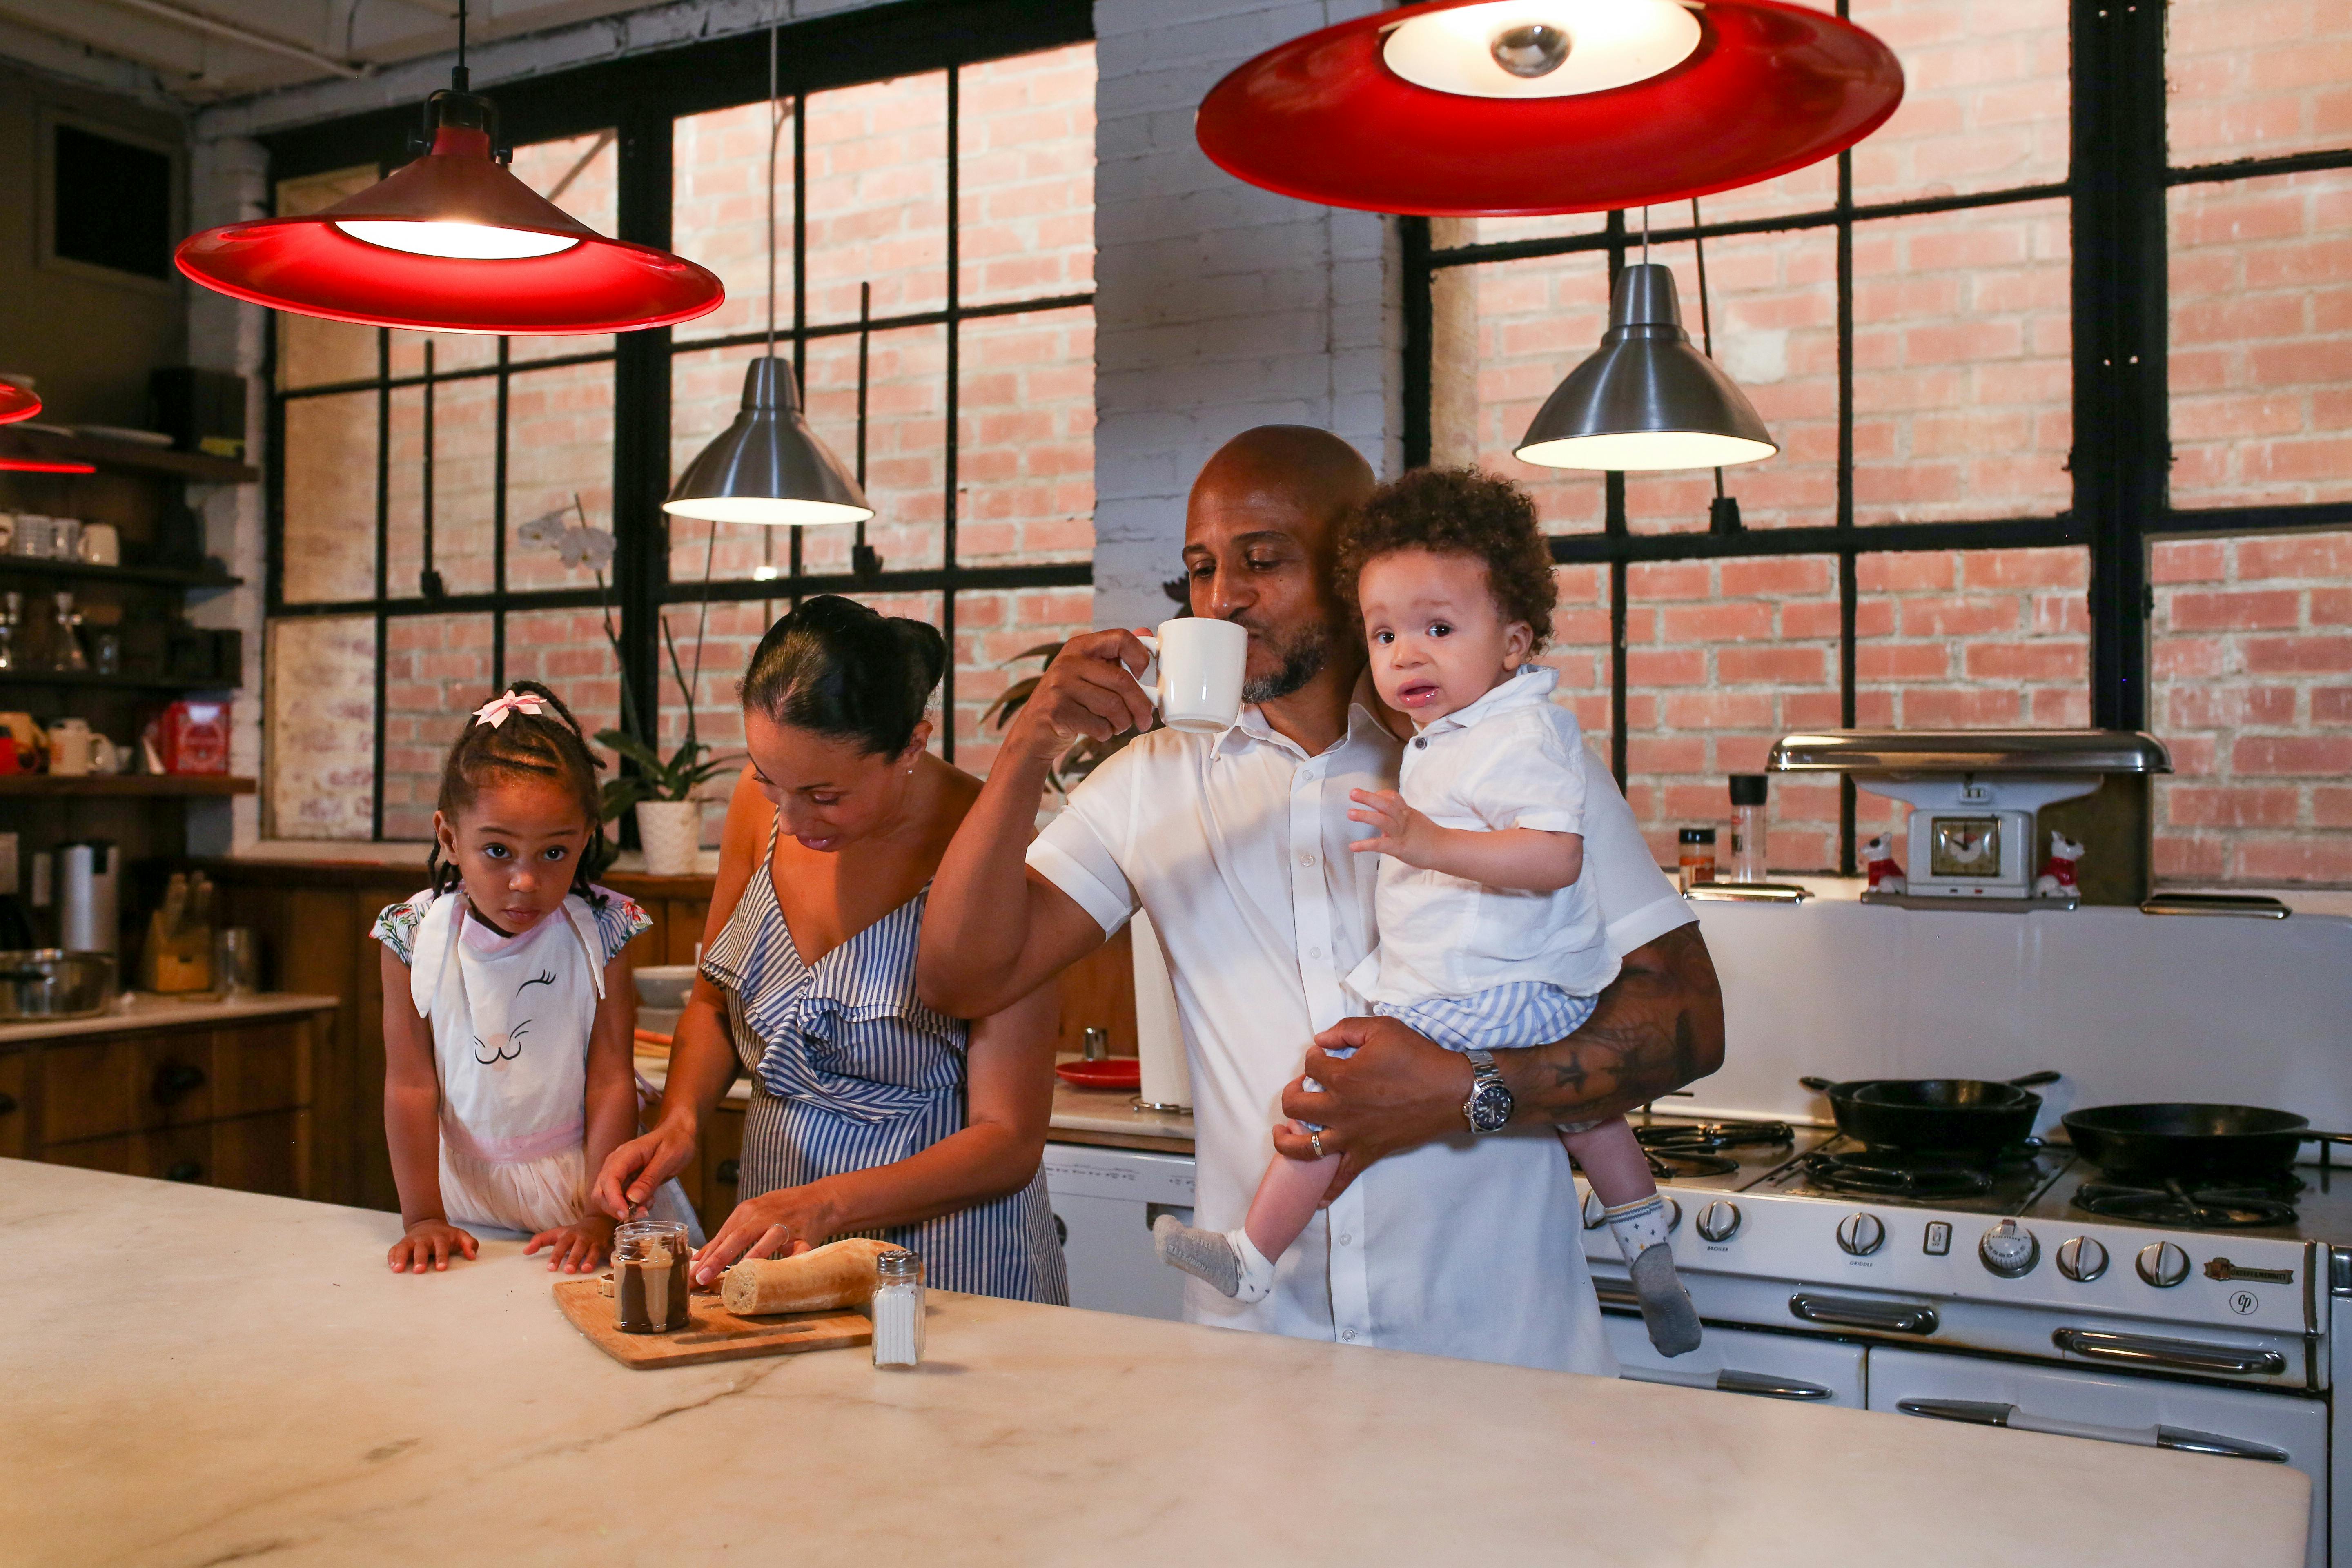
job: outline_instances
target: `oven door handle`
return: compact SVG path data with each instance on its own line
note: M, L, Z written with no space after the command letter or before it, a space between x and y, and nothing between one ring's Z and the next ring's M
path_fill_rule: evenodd
M2280 1352L2209 1344L2198 1342L2132 1335L2065 1327L2053 1332L2053 1342L2061 1351L2092 1361L2116 1362L2137 1366L2219 1375L2281 1375L2287 1370L2286 1359Z
M1924 1336L1935 1333L1940 1319L1933 1308L1923 1304L1837 1298L1801 1292L1790 1297L1788 1310L1800 1320L1826 1325Z
M1789 1378L1727 1369L1717 1373L1716 1387L1720 1391L1757 1396L1796 1401L1827 1400L1832 1397L1832 1391L1828 1387Z
M2146 1427L2110 1426L2038 1415L2007 1404L1956 1400L1906 1399L1898 1401L1895 1408L1906 1415L2136 1446L2163 1447L2261 1462L2285 1463L2288 1457L2284 1450L2242 1439L2160 1425Z

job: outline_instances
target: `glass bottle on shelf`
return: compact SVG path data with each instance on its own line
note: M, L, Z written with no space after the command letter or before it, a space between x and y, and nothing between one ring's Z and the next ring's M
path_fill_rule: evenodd
M60 590L55 595L56 631L50 662L52 670L60 673L85 673L89 666L78 631L83 617L76 607L73 593Z

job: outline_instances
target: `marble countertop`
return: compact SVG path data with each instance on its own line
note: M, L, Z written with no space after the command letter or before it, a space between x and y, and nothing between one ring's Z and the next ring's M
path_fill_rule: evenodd
M1077 1141L1095 1141L1123 1146L1186 1154L1193 1151L1194 1129L1192 1115L1137 1109L1133 1091L1082 1089L1055 1079L1050 1125L1053 1134L1079 1134ZM659 1089L666 1082L667 1058L639 1056L635 1060L636 1072ZM747 1104L751 1093L748 1079L739 1077L727 1092L729 1100ZM1075 1060L1078 1058L1066 1054L1061 1060Z
M2294 1568L2303 1562L2307 1482L2297 1471L2186 1454L1444 1360L937 1292L921 1372L877 1373L861 1350L658 1371L625 1370L572 1329L550 1299L550 1273L502 1239L445 1276L391 1276L393 1215L0 1161L0 1246L41 1266L15 1274L0 1366L9 1410L0 1436L0 1536L11 1563L129 1564L712 1562L1198 1564L1202 1562L1373 1564L1560 1560L1622 1568L1731 1561L1748 1568L1892 1560L1914 1568L1978 1565Z
M88 1017L0 1025L0 1048L61 1037L207 1025L331 1010L340 1005L340 998L331 995L284 993L259 993L231 1001L185 998L146 993L128 993L109 1012Z

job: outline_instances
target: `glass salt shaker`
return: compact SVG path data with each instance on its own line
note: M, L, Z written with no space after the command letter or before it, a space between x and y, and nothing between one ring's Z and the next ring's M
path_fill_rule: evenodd
M54 595L55 613L50 665L53 672L67 673L86 672L89 667L78 630L84 618L75 606L75 596L70 591L59 591Z
M1731 774L1727 782L1733 817L1731 828L1731 879L1736 882L1757 883L1766 881L1766 808L1768 785L1766 774Z
M877 1283L871 1301L873 1364L877 1368L911 1369L920 1365L925 1343L925 1272L921 1256L910 1250L901 1249L880 1254L877 1260Z

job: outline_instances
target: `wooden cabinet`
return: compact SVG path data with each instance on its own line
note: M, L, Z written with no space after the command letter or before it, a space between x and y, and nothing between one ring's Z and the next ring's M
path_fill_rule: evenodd
M740 1157L745 1119L744 1110L735 1101L723 1101L709 1121L699 1155L700 1193L691 1194L707 1235L714 1233L738 1202L740 1184Z
M53 1039L0 1052L0 1095L12 1104L0 1113L0 1153L94 1170L290 1196L314 1196L311 1146L312 1020L296 1017Z

